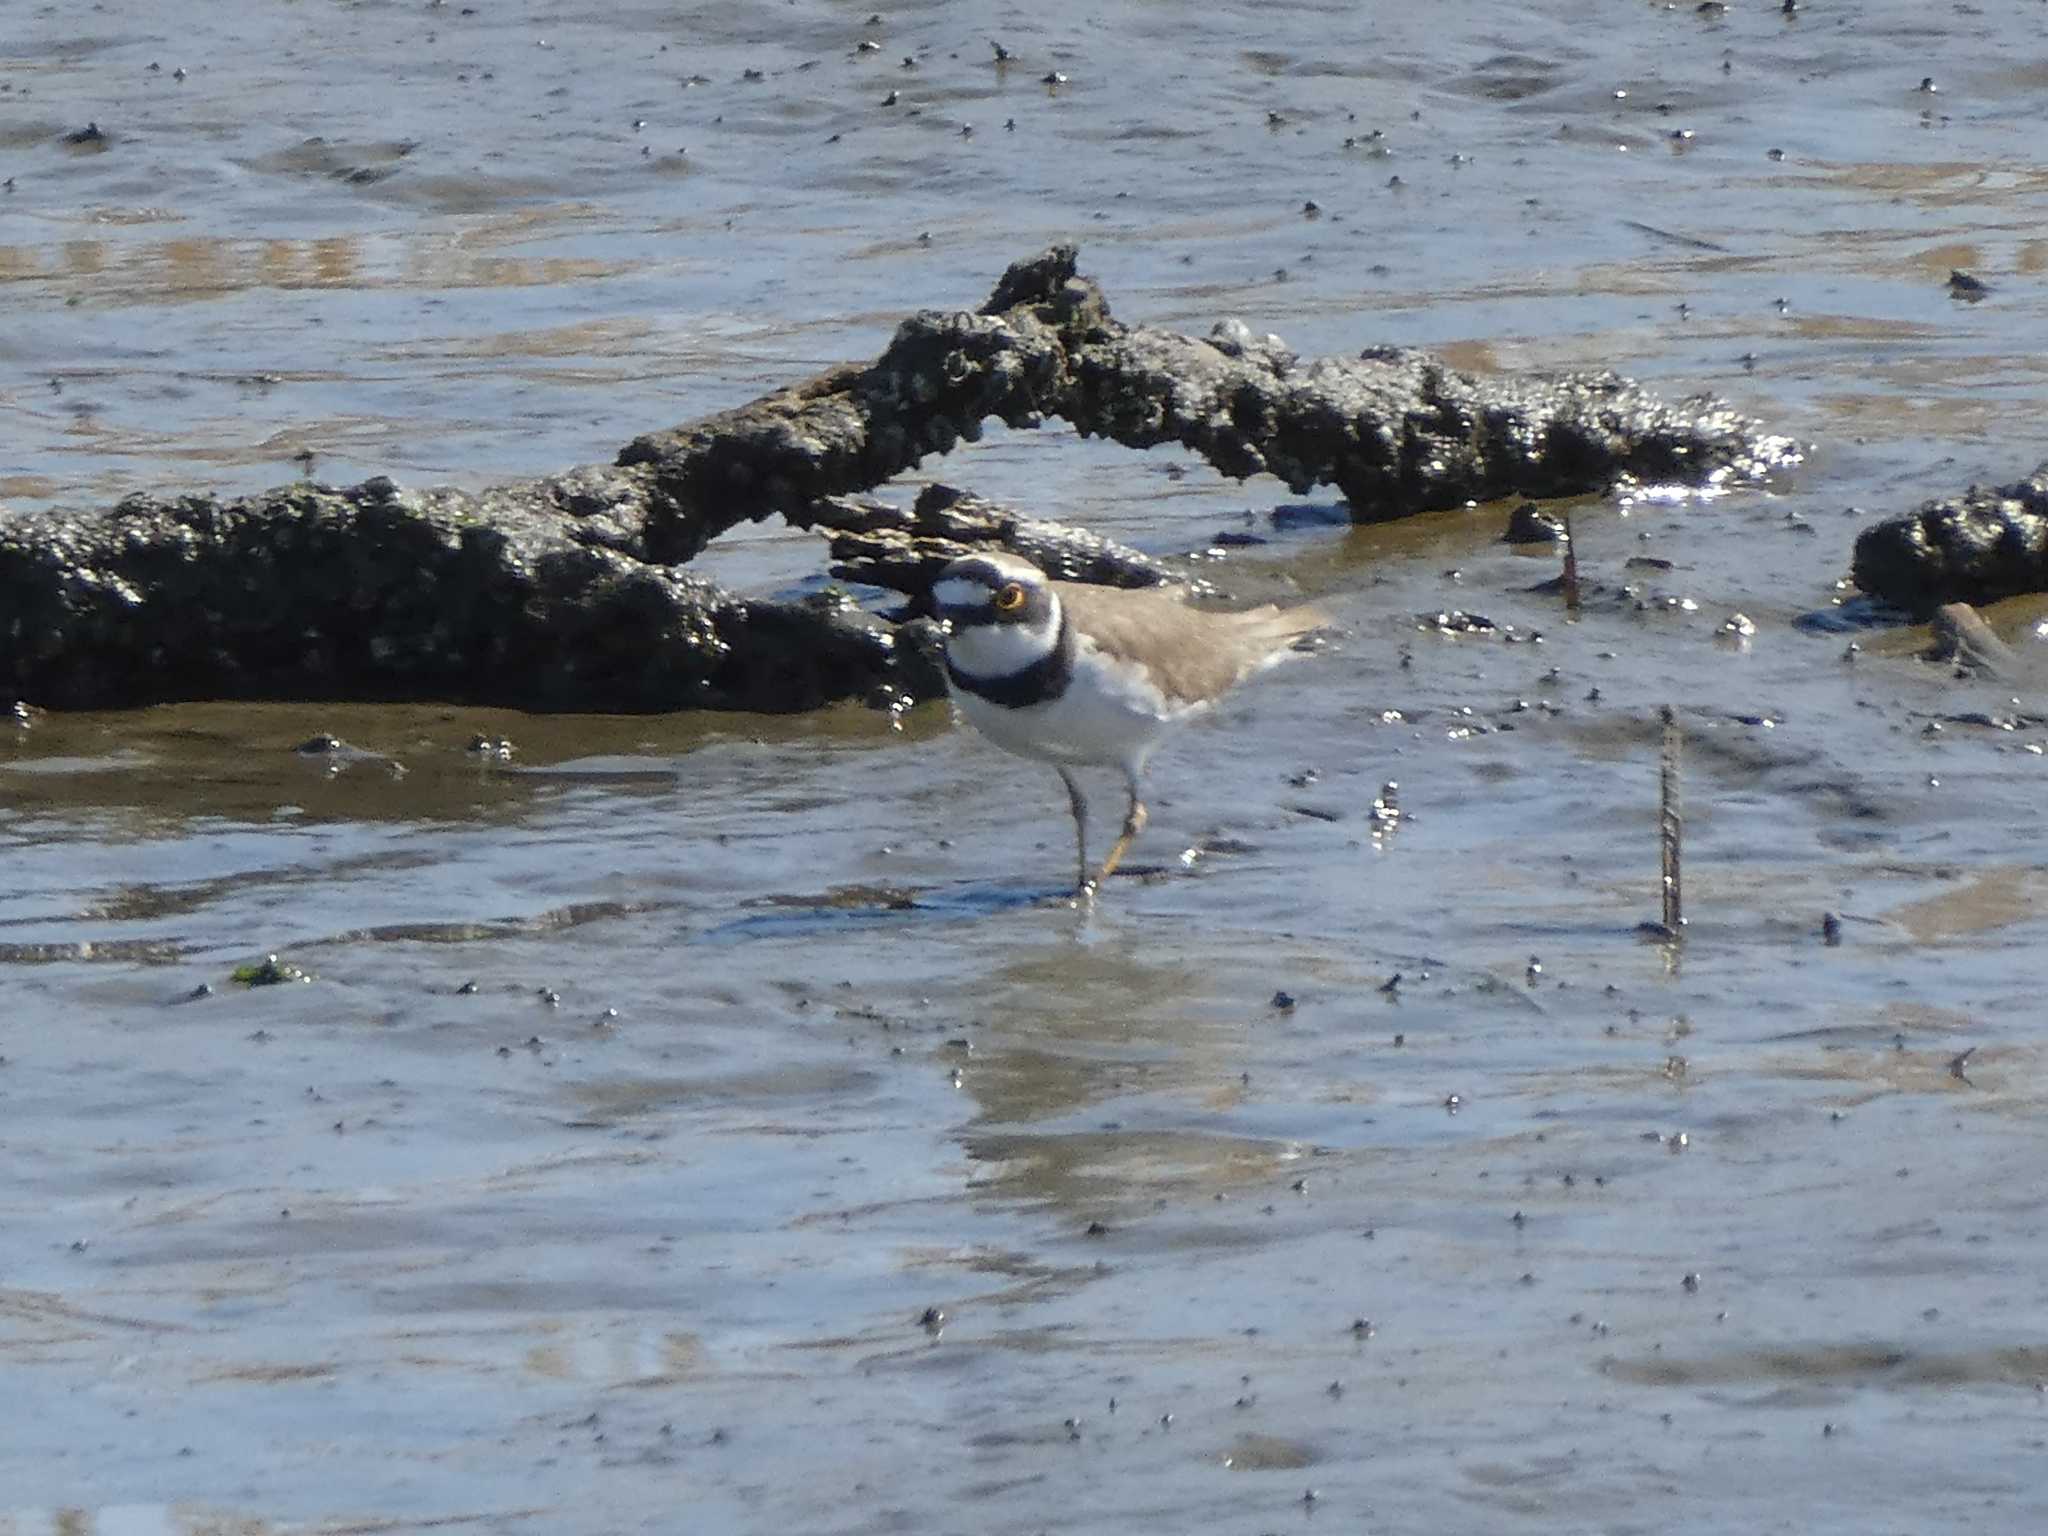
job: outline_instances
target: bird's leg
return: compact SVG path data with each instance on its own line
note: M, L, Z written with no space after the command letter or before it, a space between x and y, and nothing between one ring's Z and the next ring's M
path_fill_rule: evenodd
M1118 865L1133 840L1142 832L1148 821L1148 812L1140 797L1139 784L1136 775L1131 775L1128 780L1129 808L1119 838L1111 849L1095 879L1095 884L1099 886L1106 881Z
M1066 788L1075 827L1077 862L1077 894L1087 894L1092 888L1088 873L1088 862L1086 848L1086 805L1081 789L1068 768L1062 766L1057 769Z

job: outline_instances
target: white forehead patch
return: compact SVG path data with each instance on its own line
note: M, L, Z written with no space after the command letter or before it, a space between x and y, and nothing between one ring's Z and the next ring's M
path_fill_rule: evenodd
M946 578L935 583L932 590L935 601L941 607L971 607L987 603L991 595L988 587L981 583L962 578Z

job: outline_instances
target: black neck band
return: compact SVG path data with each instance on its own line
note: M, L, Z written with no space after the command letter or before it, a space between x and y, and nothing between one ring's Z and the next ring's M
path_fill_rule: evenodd
M954 665L949 651L946 664L948 677L955 686L1001 707L1018 708L1044 703L1063 694L1073 675L1076 646L1070 623L1064 612L1055 644L1043 657L1018 671L998 676L983 677L963 672Z

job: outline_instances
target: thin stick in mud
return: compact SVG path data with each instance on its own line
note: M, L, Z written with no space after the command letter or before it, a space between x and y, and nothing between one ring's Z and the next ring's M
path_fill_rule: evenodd
M1570 514L1567 510L1562 515L1563 540L1564 544L1562 578L1564 596L1568 621L1576 621L1580 613L1581 599L1576 548L1571 525Z
M1680 802L1680 761L1681 735L1674 709L1667 704L1661 708L1662 738L1660 781L1660 826L1662 925L1667 935L1675 939L1683 936L1681 851L1683 820Z

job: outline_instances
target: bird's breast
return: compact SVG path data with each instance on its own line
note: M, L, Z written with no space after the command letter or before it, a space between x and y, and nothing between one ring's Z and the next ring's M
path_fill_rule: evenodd
M1000 747L1022 756L1066 764L1140 765L1169 726L1200 708L1181 705L1164 695L1141 669L1118 664L1094 649L1083 638L1076 648L1072 670L1065 687L1053 698L1023 706L1004 706L955 683L953 695L963 717Z

